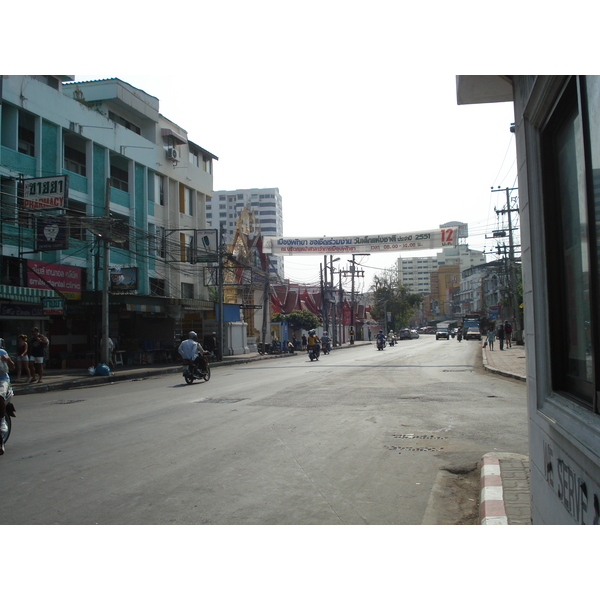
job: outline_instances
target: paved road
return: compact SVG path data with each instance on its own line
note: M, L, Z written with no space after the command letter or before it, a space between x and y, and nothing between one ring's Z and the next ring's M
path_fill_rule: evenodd
M475 466L486 451L527 452L525 387L522 383L482 372L480 345L459 344L424 336L378 352L372 345L337 351L312 364L304 354L285 359L218 368L209 382L186 387L180 375L36 395L19 405L19 416L7 452L0 464L3 486L11 491L0 507L0 523L42 524L409 524L455 522L467 501L454 485L461 472Z

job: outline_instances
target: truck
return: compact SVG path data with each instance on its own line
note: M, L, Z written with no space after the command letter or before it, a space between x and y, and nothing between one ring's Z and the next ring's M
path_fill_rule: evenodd
M472 339L476 339L481 340L480 323L480 315L466 315L463 319L462 330L463 336L465 340Z

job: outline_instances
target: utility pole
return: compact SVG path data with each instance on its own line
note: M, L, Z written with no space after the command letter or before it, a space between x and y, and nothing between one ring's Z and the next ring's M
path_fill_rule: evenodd
M354 344L355 330L355 276L360 277L364 277L364 270L356 271L356 265L359 264L355 261L355 257L360 256L368 256L371 254L352 254L352 260L349 260L350 266L349 270L342 273L346 275L351 274L351 325L350 329L351 333L350 340L350 344Z
M218 285L219 307L218 330L218 337L217 360L221 361L224 354L224 345L225 343L224 334L224 262L225 254L224 227L221 222L219 234L218 253Z
M511 208L510 203L510 192L519 189L506 187L505 190L499 189L491 191L496 192L505 191L506 195L506 209L500 210L495 210L496 214L507 214L508 222L509 244L508 272L511 307L515 324L515 336L517 342L522 342L521 336L522 328L517 297L517 286L515 268L515 262L513 232L511 213L518 211L518 208Z

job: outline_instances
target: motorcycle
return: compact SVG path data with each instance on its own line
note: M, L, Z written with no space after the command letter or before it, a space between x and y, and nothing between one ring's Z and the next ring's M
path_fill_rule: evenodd
M378 339L377 342L377 350L383 350L385 346L385 341L382 339Z
M183 376L187 384L191 384L196 380L201 381L199 380L209 381L211 375L209 363L207 362L205 371L201 371L192 360L184 359L183 364Z
M11 416L16 418L15 409L12 400L14 394L11 386L9 386L7 395L5 399L6 403L5 419L7 427L7 431L2 434L2 443L6 443L10 435L12 427Z
M330 352L330 344L329 342L325 343L324 341L322 348L322 351L324 355L328 355Z
M316 344L312 346L309 346L308 350L308 354L311 361L316 360L318 360L320 353L320 349L318 344Z

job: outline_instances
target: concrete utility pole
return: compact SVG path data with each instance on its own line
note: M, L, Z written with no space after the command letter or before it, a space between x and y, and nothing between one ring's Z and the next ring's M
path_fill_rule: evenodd
M361 256L368 256L371 254L352 254L352 260L349 260L350 266L349 271L346 271L345 274L350 273L351 277L351 332L355 332L355 277L364 277L364 270L357 271L356 268L357 263L354 257ZM350 343L353 344L354 342L355 333L351 333Z
M509 244L508 273L511 308L515 325L515 339L518 343L522 343L522 327L520 318L520 314L517 297L517 285L515 269L515 261L513 231L511 215L512 212L517 212L519 208L511 208L510 203L510 192L519 188L507 188L503 189L491 190L495 192L505 191L506 195L506 209L500 210L495 210L496 214L507 214L508 220Z

